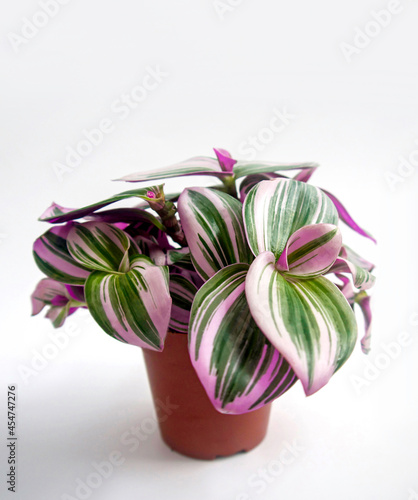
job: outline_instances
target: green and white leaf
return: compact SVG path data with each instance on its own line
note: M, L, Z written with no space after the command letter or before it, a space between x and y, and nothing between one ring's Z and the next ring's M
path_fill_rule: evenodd
M309 169L316 168L318 165L312 162L292 163L261 162L257 161L240 161L239 159L235 165L234 164L233 171L236 179L248 175L265 173L272 172L279 172L300 169Z
M253 187L246 197L243 208L244 220L248 242L255 256L265 251L273 252L276 258L280 257L290 236L304 226L321 223L338 225L338 213L332 201L319 189L308 184L290 179L275 179L268 181L263 181Z
M70 253L77 262L89 269L107 272L124 272L129 266L128 255L128 251L130 247L131 241L127 234L114 225L101 222L89 222L85 223L75 223L68 235L67 240L67 246Z
M199 289L193 302L189 332L189 349L192 363L212 403L219 412L237 414L251 411L269 403L281 395L293 385L296 380L295 374L281 354L275 349L258 327L251 316L245 296L245 281L248 268L247 264L232 264L220 270Z
M251 266L246 279L246 294L250 310L253 318L269 340L287 360L302 384L307 395L313 394L326 384L334 373L348 359L355 345L357 334L356 320L352 309L339 289L324 276L306 280L296 280L284 277L275 267L276 259L272 252L264 252L257 257Z
M87 305L93 317L102 329L111 336L123 342L133 345L158 351L162 350L169 323L171 307L171 300L168 284L168 267L154 265L148 257L139 255L132 259L129 271L123 274L119 274L96 271L91 274L86 282L85 291Z
M55 226L34 241L33 252L34 259L40 270L48 277L63 283L77 285L83 285L90 273L90 270L78 262L72 257L67 248L67 238L72 226L71 223L64 226Z
M205 280L214 275L217 271L230 264L237 263L250 263L252 259L251 253L246 241L242 213L242 204L235 198L225 193L202 187L185 189L178 201L178 210L181 222L189 247L193 264L200 275Z
M172 307L169 328L178 332L187 334L189 325L190 312L197 289L195 285L183 276L178 274L170 274L170 280L169 289L172 300Z

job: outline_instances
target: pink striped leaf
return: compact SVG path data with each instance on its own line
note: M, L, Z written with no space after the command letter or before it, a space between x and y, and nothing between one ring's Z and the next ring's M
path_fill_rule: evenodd
M172 301L169 293L168 278L168 268L154 265L150 259L143 255L138 255L131 260L129 270L125 273L109 273L101 271L96 271L91 274L86 282L85 291L87 305L94 319L105 332L116 339L129 344L158 351L162 350L169 322Z
M336 274L347 273L352 276L353 282L355 287L361 290L366 290L370 288L374 285L375 281L375 277L366 269L344 258L338 257L332 266L328 271L330 273L338 273Z
M237 199L225 193L202 187L185 189L179 199L178 204L178 210L182 226L188 242L193 264L202 278L206 280L213 275L220 269L230 264L242 262L249 263L252 259L251 253L246 242L242 213L242 205Z
M261 182L254 186L246 197L243 208L245 226L248 242L255 256L266 251L272 251L277 259L282 254L291 235L304 226L323 223L338 225L338 213L333 203L321 190L308 184L290 179L280 179L280 178Z
M367 271L372 272L375 266L375 265L361 256L349 247L347 245L343 245L340 253L340 257L348 260L357 266L361 267Z
M295 383L296 379L295 375L287 362L262 333L252 318L247 303L245 293L245 281L249 265L245 264L232 264L220 270L199 289L193 302L190 320L189 335L189 350L192 363L202 384L215 408L222 413L239 414L257 409L279 397Z
M338 256L342 245L342 238L341 233L338 227L332 224L322 224L324 223L305 226L293 233L290 237L283 252L276 264L277 269L284 272L288 277L292 276L300 278L310 278L321 275L327 272L333 264Z
M88 220L91 221L103 222L115 224L116 223L125 223L129 224L136 223L144 223L156 227L160 230L165 232L166 229L159 219L149 212L145 210L137 208L119 208L117 209L113 209L100 211L84 217Z
M357 334L356 320L352 309L339 289L327 279L321 276L311 279L299 280L288 278L276 269L276 258L272 252L263 252L254 260L248 272L245 286L246 296L251 314L258 326L272 344L286 359L300 380L307 395L313 394L326 384L334 373L348 359L355 345Z
M86 268L108 272L124 272L129 264L129 256L128 252L131 244L131 241L127 234L113 225L100 222L87 222L85 223L74 223L67 237L67 246L70 253L75 260Z
M67 237L74 223L70 223L66 225L54 227L35 240L33 247L33 254L35 262L43 273L54 280L69 284L79 285L83 285L91 271L86 267L75 260L69 252L67 246Z
M142 171L122 177L119 180L130 182L140 182L152 180L158 180L175 177L194 175L208 175L215 176L220 178L231 174L222 170L218 160L214 158L200 156L198 157L194 157L167 167L146 171Z
M191 307L198 288L190 281L183 276L178 274L170 274L170 278L169 289L172 300L172 306L169 326L170 330L174 330L178 332L187 334L188 330Z
M371 341L372 319L372 314L370 304L371 297L365 292L360 292L356 298L356 302L360 307L364 318L365 330L364 336L361 340L361 346L363 353L368 354L371 348Z
M255 185L264 180L268 180L280 178L288 179L290 177L272 172L267 173L251 174L244 178L240 185L240 199L243 204L245 199L248 193ZM318 167L311 167L313 168L303 169L298 173L293 176L294 180L302 182L308 182L313 173L315 172Z
M289 178L286 176L282 175L272 172L270 173L250 174L243 179L240 185L239 192L240 190L240 200L243 204L248 193L255 185L264 180L270 180L280 178Z
M362 312L364 319L365 332L361 340L361 348L364 354L368 354L370 351L371 338L372 320L372 313L370 305L370 297L365 290L359 292L355 290L349 278L342 274L337 273L336 277L343 282L337 285L353 309L355 310L355 304L358 304Z
M317 168L317 164L312 162L292 163L263 162L257 161L241 161L239 159L232 169L236 179L252 174L257 174L261 173L297 170L311 170Z
M40 313L45 306L50 306L46 315L52 322L55 328L61 327L66 318L80 307L85 307L85 301L83 291L83 287L65 285L64 283L58 282L50 278L45 278L40 280L31 296L32 308L32 315L36 315Z
M130 198L140 198L146 201L153 201L158 200L162 193L163 185L158 185L144 188L126 191L94 204L89 205L79 209L72 209L66 208L54 203L39 217L39 220L54 223L61 223L85 217L113 203Z

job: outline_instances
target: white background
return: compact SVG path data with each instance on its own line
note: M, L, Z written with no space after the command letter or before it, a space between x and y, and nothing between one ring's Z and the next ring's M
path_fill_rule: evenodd
M403 0L384 28L374 24L373 12L388 8L387 1L318 1L230 0L216 3L212 0L98 1L71 0L46 21L37 0L1 1L0 19L0 119L1 197L0 242L1 287L0 488L2 498L57 500L76 496L77 485L91 476L95 462L107 461L112 451L120 450L123 463L85 498L101 500L126 499L281 499L398 500L418 498L417 365L418 342L417 263L418 110L417 25L418 6L411 0ZM248 137L262 137L256 159L291 161L318 161L322 166L311 181L341 197L355 219L378 239L378 246L355 234L345 231L346 241L377 264L378 285L374 291L373 352L366 358L358 349L325 389L306 399L299 385L275 402L267 440L250 454L212 462L195 461L169 451L154 431L133 452L120 438L133 427L148 422L154 414L140 350L109 338L84 314L71 317L77 333L58 354L41 366L38 358L58 333L43 317L30 318L29 296L41 275L31 257L31 242L48 227L36 220L53 199L64 206L82 206L133 186L110 180L135 171L159 167L196 155L212 155L212 146L228 148L234 156L248 159ZM6 492L6 388L11 383L18 384L18 494ZM104 117L112 121L112 130L73 168L57 176L56 162L64 163L68 148L77 148L85 130L96 128ZM142 83L151 66L166 74L135 108L122 115L116 101ZM280 132L265 132L276 109L291 116ZM281 452L295 441L299 448L292 462L278 468ZM350 56L344 55L343 44L363 44ZM185 182L170 181L167 188L178 190ZM357 33L366 29L375 36L369 41ZM33 17L43 28L27 28ZM204 179L188 178L190 183L206 183ZM402 156L410 163L399 171ZM22 370L37 368L25 377ZM409 345L399 346L400 335Z

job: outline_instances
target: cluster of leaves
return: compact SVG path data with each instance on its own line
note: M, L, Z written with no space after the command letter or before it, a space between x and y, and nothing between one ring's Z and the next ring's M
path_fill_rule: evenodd
M54 226L34 242L35 262L46 275L32 295L33 313L38 314L44 306L50 306L47 315L58 328L78 307L86 307L103 330L116 339L137 346L161 351L168 329L189 335L189 349L192 363L215 408L225 413L244 413L263 406L281 395L300 379L307 396L319 390L350 356L357 338L357 328L353 307L358 303L366 319L366 333L361 342L364 352L369 350L371 321L370 298L365 290L373 286L372 265L343 244L338 224L339 219L364 236L374 239L358 226L335 196L307 183L317 166L311 163L287 164L236 161L226 150L215 150L216 158L196 157L158 171L133 174L122 179L131 182L141 182L186 175L212 175L222 182L211 188L189 187L179 195L165 195L162 185L127 191L98 203L74 210L54 204L39 218ZM128 198L141 198L141 204L133 208L106 209L108 205ZM291 179L282 171L298 171Z

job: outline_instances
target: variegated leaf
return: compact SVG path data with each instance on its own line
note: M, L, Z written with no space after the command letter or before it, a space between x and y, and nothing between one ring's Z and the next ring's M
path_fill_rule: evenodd
M216 159L208 157L198 156L200 157L194 157L170 166L161 169L157 169L143 172L143 171L128 175L117 180L132 182L139 182L153 180L157 180L175 177L194 175L210 175L220 177L231 175L227 172L224 172Z
M185 266L183 268L183 264L181 261L180 265L175 264L170 267L170 275L177 274L182 276L189 281L194 284L197 289L198 289L202 286L204 282L200 276L195 270L192 265L192 270Z
M340 218L344 223L359 234L366 237L370 239L376 244L375 238L366 231L359 226L352 218L345 207L343 205L333 194L323 189L322 190L332 201L336 207Z
M308 182L312 176L319 166L318 165L307 169L300 170L302 171L293 176L293 179L299 181L304 182Z
M161 192L162 186L152 186L144 188L126 191L94 204L78 209L71 209L63 207L54 203L39 217L39 220L54 223L61 223L85 217L108 205L125 199L138 197L145 200L151 199L148 195Z
M375 265L364 258L357 253L349 247L347 245L343 245L340 253L340 257L348 260L357 266L361 267L367 271L372 272L375 266Z
M307 280L297 280L284 277L275 267L275 256L270 252L264 252L257 257L249 269L246 281L246 294L252 317L269 340L287 360L302 384L307 395L313 394L327 383L333 374L349 357L354 347L357 335L357 327L354 314L346 299L337 287L323 276Z
M178 210L185 235L188 242L192 260L197 272L206 280L220 269L230 264L242 262L247 263L251 262L252 257L246 241L242 215L242 205L238 200L227 194L207 188L198 187L185 189L178 201Z
M358 303L361 309L364 318L365 330L364 335L361 340L361 346L363 353L368 354L371 348L371 340L372 318L372 314L370 304L371 297L365 292L361 292L356 299L356 303Z
M342 243L342 237L338 227L332 224L322 224L324 223L305 226L293 233L290 237L283 252L276 264L277 269L284 272L288 277L292 276L305 279L321 275L327 272L333 264L338 256Z
M355 304L359 305L362 311L364 319L365 332L361 340L361 347L364 354L368 354L370 351L371 335L372 313L370 305L370 296L364 291L359 292L355 290L349 278L344 275L336 273L336 277L343 282L337 285L353 309L355 310Z
M346 273L351 274L353 281L355 287L361 290L365 290L370 288L374 285L375 281L375 277L369 272L365 269L353 263L346 259L338 257L335 262L328 272L331 273Z
M55 328L62 326L66 318L73 313L80 307L85 307L85 303L83 287L79 286L70 286L54 280L50 278L41 279L31 296L32 306L32 315L37 315L46 306L50 306L48 311L46 317L51 320Z
M261 162L257 161L241 161L239 159L235 165L234 164L233 171L236 179L245 176L252 174L256 174L270 172L288 171L290 170L309 169L316 168L318 165L312 162L294 163Z
M67 246L67 237L72 227L72 223L66 225L54 227L45 233L34 242L33 249L33 255L36 263L43 273L54 280L69 284L83 285L91 271L87 268L76 261L74 259L69 252Z
M197 290L196 286L190 281L183 276L178 274L170 274L170 278L169 289L172 300L172 306L169 327L172 330L187 334L189 325L191 307Z
M114 209L99 211L85 217L87 220L92 221L103 222L112 224L121 222L130 224L139 222L149 224L165 232L166 229L159 219L145 210L137 208L117 208L119 209Z
M248 194L244 203L243 213L248 242L255 256L265 251L272 251L276 258L280 257L290 236L302 227L313 224L325 223L337 225L338 221L338 213L333 203L321 190L308 184L290 179L275 179L259 182Z
M86 282L85 293L88 307L93 317L102 329L111 336L126 343L158 351L162 350L170 318L171 302L168 285L168 268L154 265L148 257L139 255L132 259L129 271L124 274L111 274L97 270L91 274Z
M125 227L124 232L131 236L135 241L140 237L154 241L160 248L165 249L169 249L173 248L173 247L168 240L167 233L161 230L155 226L146 222L137 222L130 224L126 229Z
M61 296L65 298L67 291L64 283L56 281L50 278L45 278L40 280L31 296L32 310L32 316L39 314L46 305L51 305L53 299L58 296Z
M280 178L288 179L290 177L272 172L268 173L252 174L245 177L240 185L240 199L243 204L248 193L255 185L264 180L270 180ZM292 177L294 180L302 182L308 182L313 173L315 172L318 167L311 167L313 168L303 169Z
M240 200L243 204L248 193L255 185L264 180L270 180L280 178L288 178L288 177L272 172L273 173L268 173L252 174L245 177L242 181L239 188L240 194Z
M65 305L59 306L51 306L48 311L45 317L51 320L54 328L60 328L64 323L67 317L74 313L77 308L71 307L71 303L67 302Z
M250 314L245 295L245 280L248 269L247 264L232 264L218 271L198 292L193 303L189 331L189 349L192 363L212 403L217 410L224 413L239 414L254 410L276 399L292 386L296 380L295 374L281 354L276 350L259 329Z
M131 241L128 235L113 225L99 222L88 222L84 223L75 223L69 233L67 239L67 246L70 253L75 260L87 268L107 272L124 272L129 265L128 258L128 251L130 247Z
M178 265L187 264L193 267L191 263L190 251L189 251L188 247L178 248L171 248L169 249L161 248L153 237L149 238L141 236L134 239L140 250L138 253L142 253L150 257L155 264L161 266L168 265L170 266L176 264Z

